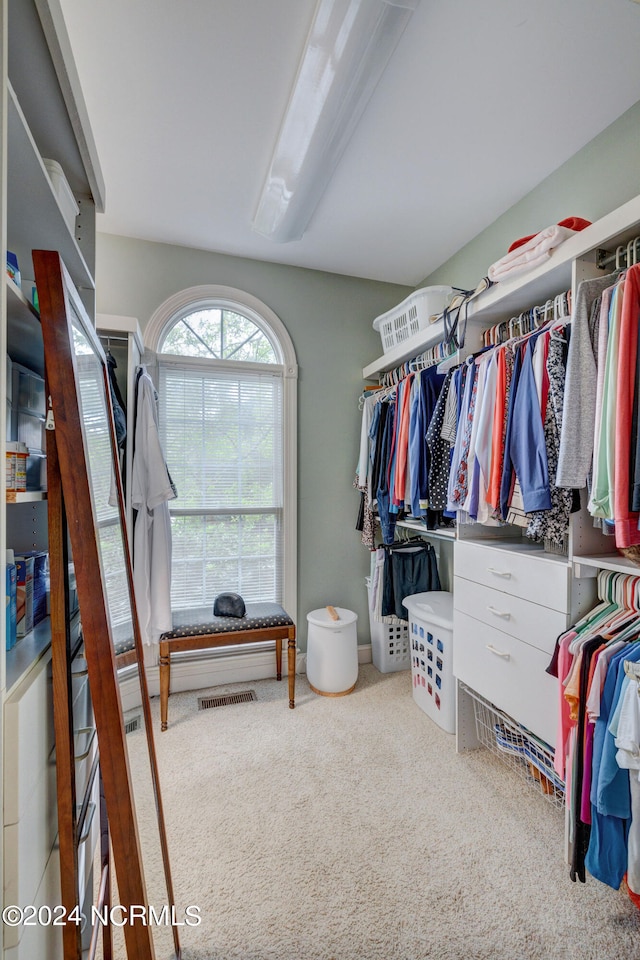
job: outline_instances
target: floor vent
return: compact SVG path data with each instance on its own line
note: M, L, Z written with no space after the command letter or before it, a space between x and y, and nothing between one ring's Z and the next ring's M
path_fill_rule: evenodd
M254 701L258 700L254 690L249 690L231 694L198 698L198 709L202 710Z
M125 734L133 733L141 728L142 716L139 714L128 718L125 722Z

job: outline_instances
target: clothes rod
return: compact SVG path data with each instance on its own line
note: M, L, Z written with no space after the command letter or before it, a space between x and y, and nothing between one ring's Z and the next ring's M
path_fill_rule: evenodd
M614 253L602 248L598 249L596 255L596 264L598 268L603 269L611 264L615 264L617 270L622 267L622 260L626 260L625 266L628 267L637 264L640 254L640 235L626 244L618 245Z

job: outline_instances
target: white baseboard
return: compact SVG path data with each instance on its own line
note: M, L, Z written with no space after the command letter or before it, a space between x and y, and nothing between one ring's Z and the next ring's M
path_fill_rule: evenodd
M370 643L365 645L358 645L358 660L359 664L370 663L372 662L372 646Z
M171 691L175 693L208 688L231 683L250 682L261 679L275 678L274 651L232 655L208 659L200 658L192 660L171 660ZM147 664L146 668L148 685L150 696L159 696L159 666ZM358 645L358 660L359 664L372 662L372 644ZM297 651L296 674L306 673L306 653ZM283 652L282 672L284 677L288 674L286 648Z
M270 650L205 659L201 657L191 660L178 660L171 658L171 693L202 689L232 683L250 682L255 680L275 678L276 673L274 652ZM159 696L159 667L155 665L146 668L150 696ZM283 678L288 675L286 647L282 659L282 672ZM297 652L296 673L304 672L301 665L302 656Z
M119 683L123 714L128 712L141 705L141 688L137 673L136 674L123 680Z

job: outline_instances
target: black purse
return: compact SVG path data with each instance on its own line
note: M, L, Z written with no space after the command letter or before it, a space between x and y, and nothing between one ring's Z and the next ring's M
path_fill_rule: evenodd
M239 594L233 593L224 593L217 596L214 602L213 612L214 616L221 617L232 617L241 618L245 616L246 610L244 599Z

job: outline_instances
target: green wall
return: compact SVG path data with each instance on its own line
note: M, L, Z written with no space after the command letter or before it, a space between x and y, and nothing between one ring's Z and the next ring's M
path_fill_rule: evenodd
M444 283L471 289L486 275L490 265L504 256L514 239L537 232L569 216L580 216L593 222L640 193L640 102L638 102L504 214L425 279L419 286ZM517 163L517 150L508 162ZM544 145L535 145L535 149L544 149Z
M136 316L143 330L157 306L178 291L200 284L218 284L241 289L260 299L278 315L293 339L299 366L298 407L298 617L300 647L306 648L306 613L329 603L354 610L358 615L358 642L370 643L364 578L369 572L369 554L355 529L360 496L352 487L358 452L360 421L358 402L362 387L361 368L382 353L379 335L372 328L372 319L407 297L411 288L221 255L181 247L100 234L97 243L97 313Z

